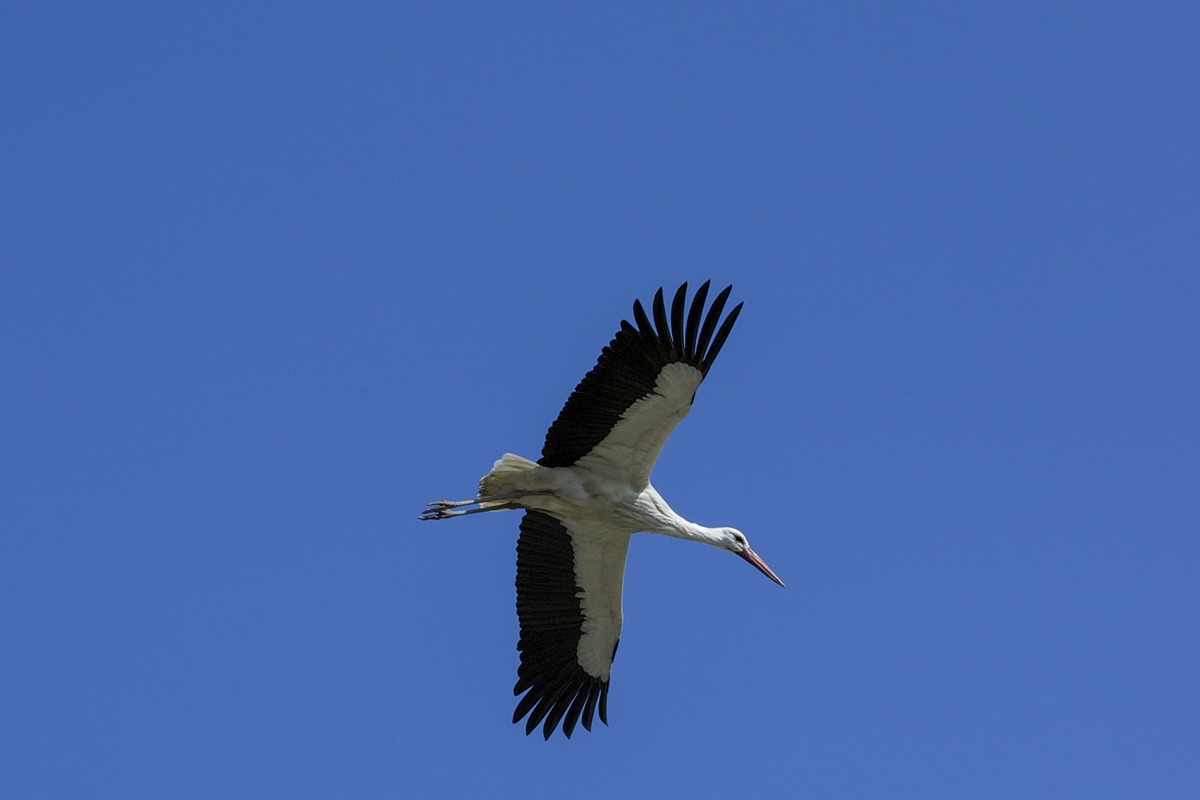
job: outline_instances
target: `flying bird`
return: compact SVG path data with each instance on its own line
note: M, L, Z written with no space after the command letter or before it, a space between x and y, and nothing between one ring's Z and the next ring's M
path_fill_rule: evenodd
M580 720L589 732L596 712L607 726L607 698L611 668L622 628L622 582L631 534L649 532L706 543L739 555L780 586L784 583L749 546L746 536L734 527L703 527L676 514L648 480L667 437L690 410L696 392L726 340L743 306L740 302L722 321L721 315L733 287L726 287L705 310L709 284L706 280L688 306L686 282L675 292L668 316L661 287L653 298L651 318L636 299L633 306L634 325L625 320L592 369L578 384L547 433L541 457L536 463L508 452L480 482L475 500L430 502L421 519L438 520L491 511L524 510L517 547L516 582L520 661L514 695L520 696L512 722L527 717L526 735L542 724L546 740L559 727L568 739Z

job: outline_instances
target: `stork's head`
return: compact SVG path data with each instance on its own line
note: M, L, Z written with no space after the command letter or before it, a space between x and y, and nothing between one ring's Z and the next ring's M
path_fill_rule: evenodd
M721 539L720 546L740 556L769 578L781 586L786 586L783 582L751 548L745 535L740 531L734 528L725 527L720 529Z

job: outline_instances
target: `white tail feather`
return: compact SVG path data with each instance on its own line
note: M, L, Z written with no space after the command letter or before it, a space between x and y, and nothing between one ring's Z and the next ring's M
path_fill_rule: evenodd
M481 500L499 495L509 494L521 488L519 484L520 478L525 473L537 468L537 464L530 460L511 453L506 453L498 460L494 464L490 472L480 480L478 496Z

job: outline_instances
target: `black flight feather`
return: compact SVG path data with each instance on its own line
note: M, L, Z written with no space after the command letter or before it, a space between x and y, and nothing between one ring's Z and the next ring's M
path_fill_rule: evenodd
M604 697L609 683L587 674L578 663L577 653L584 617L574 570L574 551L569 532L559 520L545 513L529 510L522 519L517 547L517 609L520 626L518 679L514 687L514 695L524 694L515 707L513 722L517 723L528 715L525 733L530 734L545 718L544 735L548 738L562 719L564 733L569 737L581 713L585 728L590 729L596 696ZM601 704L602 720L606 717L606 708Z
M733 287L728 287L720 292L706 312L705 305L710 285L707 281L699 287L689 307L686 301L686 283L679 287L673 296L669 317L661 288L655 293L649 316L639 300L633 303L633 324L622 320L618 333L603 350L596 364L576 387L547 433L539 464L552 467L570 466L600 444L631 405L653 392L659 375L664 367L672 363L684 363L693 366L706 376L741 310L741 303L722 321L722 312Z

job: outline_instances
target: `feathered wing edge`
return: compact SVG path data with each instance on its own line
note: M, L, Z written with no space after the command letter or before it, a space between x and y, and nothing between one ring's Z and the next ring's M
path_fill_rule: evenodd
M547 433L539 465L552 467L571 466L600 443L630 406L653 391L660 372L669 363L685 363L695 367L705 376L722 348L743 306L740 302L722 321L721 316L732 289L732 285L719 292L706 312L705 308L710 282L706 280L696 292L689 307L686 302L687 282L676 290L668 315L662 288L656 292L651 308L652 322L639 300L633 303L635 325L623 320L615 337L603 350L596 364L576 387Z
M580 666L577 654L584 618L575 579L573 547L569 532L558 519L540 511L526 511L521 523L517 549L517 609L520 626L518 679L514 687L514 695L525 693L517 705L513 717L514 725L527 715L526 734L530 734L543 722L543 735L548 740L560 722L562 731L569 739L579 720L589 732L597 709L601 722L607 725L606 704L609 682L590 675Z

